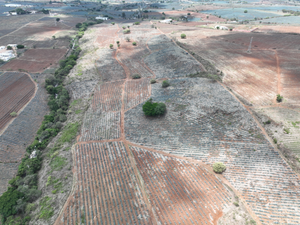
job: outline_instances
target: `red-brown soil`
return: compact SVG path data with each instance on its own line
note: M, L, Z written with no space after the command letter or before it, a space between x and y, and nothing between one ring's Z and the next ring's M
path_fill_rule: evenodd
M1 105L0 112L0 131L14 118L9 114L13 112L19 113L20 108L21 110L34 95L35 93L35 85L31 79L27 74L22 73L18 73L6 72L1 76L0 83L0 107Z
M146 192L148 193L150 201L157 218L159 224L168 224L180 222L183 224L217 224L218 219L223 215L222 209L230 204L230 193L218 179L204 168L197 164L171 157L166 156L136 147L132 147L131 149L137 164L138 169L144 181Z
M22 70L35 73L37 72L41 72L42 71L48 67L55 64L63 57L67 50L68 49L28 49L24 54L24 55L19 58L15 59L12 60L0 68L3 70L11 70L15 71Z
M300 47L297 35L273 33L274 34L258 33L244 33L199 28L193 31L186 31L187 39L180 39L180 42L186 43L186 48L211 62L221 71L225 74L223 80L224 84L230 87L233 91L247 100L249 104L260 105L272 105L275 101L276 95L281 94L286 96L284 104L294 105L299 105L299 90L300 86L299 79L299 67L297 61L298 48ZM251 53L246 53L252 36L253 38ZM163 25L160 30L169 32L168 27L173 27L170 25Z

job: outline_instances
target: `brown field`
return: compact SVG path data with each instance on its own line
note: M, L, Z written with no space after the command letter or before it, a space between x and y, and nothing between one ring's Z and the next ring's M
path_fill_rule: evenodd
M247 33L232 32L204 29L199 29L192 31L186 31L187 39L180 39L180 42L185 43L186 48L211 62L221 71L225 74L223 82L239 95L245 99L251 104L256 105L270 105L274 104L277 93L286 96L284 104L295 106L299 104L299 72L295 57L300 46L297 35L283 34ZM253 38L251 54L247 53L248 46L252 36ZM179 35L170 35L178 38ZM163 26L160 30L164 31Z
M67 51L67 49L28 49L24 54L24 55L19 58L15 59L12 60L0 68L3 70L11 70L15 71L22 70L35 73L40 72L47 68L55 65L64 55Z
M22 109L31 99L34 96L36 87L32 80L27 74L19 73L6 72L6 73L0 76L0 106L1 106L0 113L0 131L14 118L10 116L10 113L14 112L18 113L20 109Z

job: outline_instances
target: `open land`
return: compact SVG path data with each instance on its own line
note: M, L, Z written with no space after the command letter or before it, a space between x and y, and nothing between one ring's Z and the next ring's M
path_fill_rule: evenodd
M208 78L190 78L189 75L198 74L205 71L205 67L190 54L157 29L151 28L151 23L145 22L140 25L131 27L130 42L126 41L122 29L123 24L109 25L98 25L90 30L82 40L85 45L93 43L93 54L83 51L83 56L69 77L67 82L75 100L82 95L91 104L84 114L83 123L74 152L74 184L72 192L55 224L75 224L80 221L87 223L111 223L128 224L133 223L148 224L181 222L185 224L227 222L234 212L228 209L235 198L224 183L219 187L223 191L214 193L205 192L205 196L212 196L214 204L201 209L198 203L202 201L208 204L210 200L197 200L199 195L196 181L198 170L206 171L204 179L210 180L206 185L221 182L226 178L241 200L240 214L248 216L236 224L246 224L252 217L260 224L297 224L300 218L296 210L299 202L299 178L269 141L265 131L242 102L223 86L229 86L224 79L223 84ZM142 111L142 105L149 98L167 105L167 114L158 118L146 118ZM207 165L211 165L218 160L228 166L223 178L215 180L209 173L210 169ZM269 74L276 73L276 59L272 52L265 51L258 62L270 65ZM112 31L109 40L101 38L103 28ZM97 77L97 82L87 85L92 70ZM161 88L161 82L167 78L170 82L170 88ZM121 47L109 49L109 44L120 40ZM85 70L80 62L94 62ZM130 77L138 72L142 77L136 81ZM107 60L100 59L100 65L96 56L105 56ZM137 41L137 48L132 46L131 41ZM152 78L157 79L158 83L150 84ZM267 55L270 62L261 60ZM224 77L229 73L223 69ZM217 207L209 213L210 207ZM231 40L230 46L236 46ZM124 57L128 51L129 57ZM274 58L275 65L271 65ZM195 185L188 185L191 181ZM243 52L244 57L249 56ZM91 85L93 91L89 92ZM207 186L206 190L212 189Z
M263 18L239 24L230 23L230 11L227 6L210 3L172 3L168 4L153 3L147 6L148 12L142 11L145 20L134 26L139 7L144 8L146 3L117 3L105 6L107 15L117 17L113 24L109 21L89 28L78 42L82 50L74 68L70 72L64 83L71 97L71 103L66 114L67 120L62 131L51 142L43 154L44 160L38 178L38 189L42 191L41 197L36 200L28 213L31 218L30 224L194 224L237 225L300 224L300 145L299 141L300 129L300 79L298 62L300 45L299 40L299 26L266 25ZM56 25L54 17L38 17L24 20L20 28L11 31L3 29L0 41L24 44L29 48L25 51L20 51L18 57L0 67L0 89L4 94L0 104L9 103L10 108L0 111L0 130L2 118L5 127L0 138L0 194L6 190L8 181L15 175L19 163L47 111L45 90L41 85L61 58L68 53L69 38L64 35L74 34L73 27L85 18L66 16ZM141 107L149 99L166 104L167 112L160 117L146 117ZM236 8L241 20L256 15L276 15L275 20L286 15L280 11L256 9L245 15L246 4ZM226 164L226 170L221 174L213 173L212 166L216 161ZM68 132L76 134L77 129L79 133L74 141L61 141L68 136ZM11 111L22 109L16 119L7 116ZM215 10L226 14L212 15L200 10ZM173 24L166 24L156 19L173 18ZM284 97L282 103L276 100L277 93ZM163 89L162 84L166 79L171 85ZM127 19L121 19L121 12L126 12ZM228 26L228 30L219 29L215 26ZM8 70L33 72L28 74ZM179 38L182 33L186 34L186 38Z

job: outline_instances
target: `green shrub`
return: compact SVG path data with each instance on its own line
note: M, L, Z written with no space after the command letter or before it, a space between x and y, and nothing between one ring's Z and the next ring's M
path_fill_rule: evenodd
M181 38L184 39L186 38L186 35L185 34L181 34Z
M133 42L132 45L136 46L138 44L135 42Z
M115 22L110 23L113 25L115 25Z
M277 94L277 99L276 97L277 102L282 102L283 98L284 97L279 94Z
M13 112L11 113L10 114L11 117L16 117L17 115L17 113L15 112Z
M277 143L277 139L275 137L273 140L276 145Z
M246 10L244 10L244 13L248 13L248 11Z
M112 49L113 48L113 44L111 44L108 46Z
M156 83L156 80L155 79L151 79L150 83L152 84Z
M255 220L251 219L250 222L252 225L256 225L256 224Z
M20 199L25 196L24 195L24 194L13 188L9 187L7 191L3 193L1 197L0 198L0 213L2 216L3 217L2 220L5 221L8 216L14 215L18 212L17 211L15 208L15 207L17 204L18 199Z
M239 203L237 202L232 203L237 207L239 206Z
M121 41L116 41L117 44L121 43L119 42Z
M13 48L11 46L7 46L7 50L12 50Z
M57 190L53 190L52 193L52 194L56 194L57 192Z
M162 83L162 87L165 88L169 86L170 86L170 84L168 80L164 80Z
M127 37L124 39L128 42L131 40L129 39L131 38Z
M76 136L78 129L80 125L77 121L76 123L70 123L67 125L66 126L63 131L61 136L58 141L58 143L63 143L68 142L70 143Z
M134 25L140 25L140 22L135 22Z
M140 79L141 77L141 75L139 74L133 74L132 77L134 79Z
M22 45L17 45L18 50L19 49L22 49L26 46Z
M126 29L126 26L121 27L124 29Z
M124 32L122 33L126 34L130 33L130 29L127 29L122 31Z
M213 164L213 169L215 173L220 173L220 174L224 172L226 170L226 166L221 162L217 162Z
M160 103L152 102L152 99L149 99L143 106L143 111L146 116L154 116L163 115L165 113L166 109L166 107L164 103Z

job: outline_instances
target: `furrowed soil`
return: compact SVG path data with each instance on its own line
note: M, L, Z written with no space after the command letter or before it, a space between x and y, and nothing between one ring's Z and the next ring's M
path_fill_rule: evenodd
M278 67L280 51L276 49L254 49L264 41L270 46L282 46L286 49L293 48L290 44L257 34L254 38L252 54L248 54L243 50L244 34L239 34L235 37L229 32L221 31L224 37L221 42L218 35L207 29L200 32L196 28L170 25L159 25L156 30L150 22L143 22L138 26L121 22L114 25L104 23L88 29L80 42L82 51L76 65L65 81L72 96L72 101L68 116L68 123L80 123L80 133L76 138L77 143L67 144L73 152L65 152L63 145L57 154L65 157L69 154L68 164L73 173L72 187L70 187L69 172L64 168L61 173L68 174L66 184L68 188L59 194L51 193L51 186L47 187L47 168L40 172L40 181L45 191L42 197L49 197L54 215L47 222L39 217L43 208L39 206L33 211L31 224L178 224L233 224L239 225L252 224L254 219L257 224L299 224L300 218L300 181L298 176L269 141L266 132L253 116L249 106L243 104L226 86L233 90L251 104L258 106L273 105L278 90L282 91L285 87L277 80L282 70ZM156 102L164 102L168 108L166 114L159 117L145 117L141 106L150 98ZM216 162L223 162L227 168L223 175L214 174L212 164ZM182 28L188 37L179 43L163 34L164 28L171 37L178 37ZM223 70L214 75L223 78L224 84L210 78L208 71L216 71ZM130 26L130 33L124 35L122 26ZM169 79L170 87L162 88L162 81ZM291 96L284 104L296 106ZM263 78L254 73L263 66L261 73L266 74ZM133 74L139 74L141 79L132 79ZM51 159L46 163L45 168L51 166ZM236 71L240 66L242 78ZM150 79L155 79L156 83L150 85ZM295 41L291 36L284 36L291 41ZM218 68L208 70L208 65ZM195 60L199 55L203 60ZM120 48L115 42L120 41ZM287 71L290 64L285 64ZM291 125L298 126L298 122Z

